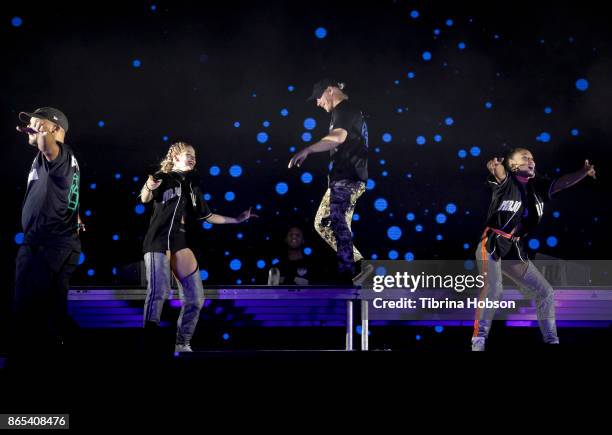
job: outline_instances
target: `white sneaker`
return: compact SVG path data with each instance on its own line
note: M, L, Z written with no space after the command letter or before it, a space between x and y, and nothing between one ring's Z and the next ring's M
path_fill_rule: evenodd
M192 352L193 352L192 348L191 348L190 344L176 344L175 347L175 353Z
M485 351L485 338L483 337L473 337L471 343L472 343L471 350L474 351Z

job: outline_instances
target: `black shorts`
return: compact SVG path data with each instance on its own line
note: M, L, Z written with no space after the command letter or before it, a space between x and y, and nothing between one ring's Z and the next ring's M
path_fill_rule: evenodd
M181 250L189 247L187 243L186 231L185 224L180 223L177 228L172 234L170 238L170 250L172 255Z

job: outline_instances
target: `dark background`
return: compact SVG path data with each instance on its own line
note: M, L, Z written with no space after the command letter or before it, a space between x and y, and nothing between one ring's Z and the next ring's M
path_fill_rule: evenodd
M84 261L75 274L74 285L129 284L134 278L127 266L139 261L150 212L135 214L138 193L148 171L162 159L173 140L184 140L194 144L212 211L233 216L250 206L260 205L260 218L239 226L218 226L202 232L201 268L208 273L207 283L265 283L266 270L283 252L282 238L290 224L304 227L311 258L323 269L333 263L333 254L312 230L314 214L326 186L326 154L311 156L299 170L286 169L292 150L304 147L305 118L316 119L312 142L325 134L330 116L306 101L314 81L330 74L346 82L349 97L368 114L370 141L370 177L376 184L358 202L359 221L352 222L358 246L366 258L404 258L409 252L417 259L469 259L481 232L489 201L485 162L513 146L529 147L535 155L538 172L552 176L580 169L586 157L598 166L598 180L585 180L546 206L542 226L529 237L539 240L539 252L564 259L607 259L609 242L608 165L611 128L608 112L612 102L612 60L607 15L597 6L583 2L569 6L553 2L496 6L473 3L378 1L364 4L322 1L298 2L222 2L216 6L157 1L91 5L62 3L6 5L0 16L0 42L3 53L0 129L4 152L3 294L10 294L23 194L34 151L16 130L18 112L42 106L55 106L66 112L71 124L66 141L76 149L82 173L81 212L89 230L82 237ZM399 241L387 238L388 227L399 226L403 232ZM388 209L379 212L373 204L380 198L387 199ZM288 193L280 196L275 189L278 182L288 183ZM241 177L229 176L231 165L241 165ZM590 84L586 91L577 90L576 81L583 78ZM241 269L233 272L229 266L232 259L240 259ZM314 176L307 185L299 177L306 171ZM269 134L266 144L256 140L260 131ZM325 27L327 37L317 38L315 29ZM211 165L221 168L220 176L209 175ZM450 202L457 206L454 215L444 211ZM559 240L555 247L546 244L551 235ZM551 136L547 142L536 139L545 131ZM223 198L228 191L236 193L233 202ZM446 214L446 223L436 222L438 213ZM424 50L432 53L430 62L421 58ZM418 146L416 136L425 136L426 144ZM21 17L21 26L12 25L13 17ZM265 269L257 268L257 260L265 260ZM408 212L414 213L415 221L405 219Z

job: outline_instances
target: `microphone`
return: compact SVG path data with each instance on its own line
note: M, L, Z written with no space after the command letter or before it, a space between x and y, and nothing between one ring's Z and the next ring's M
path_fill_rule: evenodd
M28 126L23 127L19 126L17 126L16 129L17 131L30 135L35 135L40 133Z

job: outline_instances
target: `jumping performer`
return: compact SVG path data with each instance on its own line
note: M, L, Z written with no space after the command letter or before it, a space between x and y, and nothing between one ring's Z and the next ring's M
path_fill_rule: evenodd
M203 287L198 265L194 252L196 248L194 241L197 224L206 221L213 224L237 224L257 216L251 213L251 209L243 212L236 218L228 217L212 213L202 195L197 175L193 170L196 164L196 153L192 146L184 142L178 142L171 145L158 173L149 176L141 191L141 199L143 203L154 201L154 209L149 228L144 240L143 249L148 285L144 311L144 325L146 329L158 329L163 306L171 287L170 274L171 270L178 282L183 303L178 320L175 348L175 352L192 352L190 342L196 327L204 300Z
M351 103L348 96L344 91L346 84L330 79L323 79L314 85L312 94L307 101L316 100L316 105L332 115L328 134L319 141L300 151L291 158L288 167L300 167L310 153L329 152L331 161L328 179L328 188L321 202L315 218L315 228L318 233L337 253L339 282L352 285L355 274L355 262L363 259L362 255L353 245L351 223L357 199L364 193L368 175L368 130L362 112Z
M543 214L544 203L549 201L554 194L575 184L588 176L595 178L595 168L586 159L583 167L578 171L553 180L542 177L536 177L534 159L532 153L523 147L510 150L503 159L494 158L486 164L490 174L487 181L492 190L492 199L488 214L487 223L476 252L476 258L480 273L485 275L485 284L480 297L492 301L500 300L502 293L502 273L510 278L535 296L538 320L545 344L559 344L556 326L553 288L528 258L523 248L522 240L540 221ZM472 347L472 351L483 351L496 309L485 308L476 310Z

